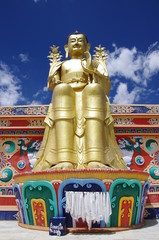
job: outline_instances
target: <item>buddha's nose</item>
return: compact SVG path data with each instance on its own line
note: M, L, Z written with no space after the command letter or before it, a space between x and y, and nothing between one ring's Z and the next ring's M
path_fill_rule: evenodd
M76 37L75 44L78 44L78 39Z

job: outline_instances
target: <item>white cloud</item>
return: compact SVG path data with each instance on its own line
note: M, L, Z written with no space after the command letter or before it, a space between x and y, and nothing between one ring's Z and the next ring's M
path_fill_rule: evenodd
M44 86L43 89L44 92L47 92L48 91L48 87Z
M22 63L23 62L24 63L29 61L29 59L28 54L21 53L20 52L19 57Z
M145 60L144 65L144 75L146 79L147 79L158 72L159 72L159 50L157 50L155 51L150 53Z
M118 78L114 78L112 79L111 80L111 90L112 90L119 84L120 80Z
M43 89L38 90L33 96L33 97L37 98L35 97L40 97L38 96L43 94Z
M7 65L1 62L0 63L0 105L5 106L11 106L17 104L17 103L19 100L24 101L24 97L22 95L20 82L18 78L10 71Z
M140 70L141 61L141 57L136 58L137 50L135 47L132 49L131 50L127 48L119 48L115 47L115 51L111 53L110 52L108 63L108 71L110 76L121 76L126 78L127 79L131 79L136 82L139 82L140 80L140 76L138 71Z
M109 53L108 64L107 63L108 70L110 77L123 77L136 83L137 84L147 85L147 83L153 75L159 72L159 53L158 44L157 42L153 44L149 47L149 48L145 53L143 52L138 51L136 47L134 47L130 49L123 47L119 48L114 44L113 43L114 48L113 52Z
M33 100L30 104L31 105L41 105L42 103L41 102L37 100Z
M154 89L146 89L148 83L150 84L154 75L159 73L159 48L158 41L150 46L146 52L138 51L136 47L129 49L125 47L119 48L113 43L114 51L109 53L109 56L107 66L113 89L114 89L119 81L121 81L116 91L116 94L113 99L113 103L120 103L127 104L134 103L140 100L140 98L144 96L143 93L151 94ZM134 90L128 91L128 87L130 84L134 86Z
M49 92L47 87L45 85L43 88L38 90L33 96L35 98L40 98L42 100L46 99L48 96ZM40 101L36 100L33 100L34 103L35 101L35 103Z
M117 92L113 100L113 103L118 104L118 103L123 104L130 104L134 102L137 102L139 98L139 94L141 90L138 88L137 87L135 88L130 92L128 91L128 87L126 83L120 83L117 89Z
M32 0L35 2L33 3L37 3L41 1L42 0ZM47 0L45 0L43 1L47 2Z
M34 97L38 97L42 92L41 88L40 90L39 90L32 96Z

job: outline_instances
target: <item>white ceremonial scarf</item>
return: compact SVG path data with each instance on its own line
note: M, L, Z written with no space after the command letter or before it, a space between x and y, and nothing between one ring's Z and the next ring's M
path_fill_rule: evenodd
M103 220L106 224L108 223L110 215L112 214L112 212L110 200L109 193L101 192L82 192L66 191L66 207L65 211L70 214L73 220L73 227L75 227L75 222L80 218L82 218L83 222L86 221L89 229L91 228L92 224L93 223L97 222L98 223Z

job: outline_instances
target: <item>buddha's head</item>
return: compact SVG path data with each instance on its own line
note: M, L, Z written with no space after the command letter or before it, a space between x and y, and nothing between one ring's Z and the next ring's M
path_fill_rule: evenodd
M66 57L68 57L68 53L69 54L71 58L82 58L86 55L84 53L90 49L90 44L88 42L86 35L82 33L80 33L76 31L76 32L69 35L68 38L66 46L65 44Z

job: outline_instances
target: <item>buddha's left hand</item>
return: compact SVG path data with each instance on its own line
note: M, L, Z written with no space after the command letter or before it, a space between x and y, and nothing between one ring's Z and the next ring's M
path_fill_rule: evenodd
M85 53L86 58L83 58L82 61L82 66L85 71L90 74L93 75L94 73L93 69L92 64L91 54L87 51Z

